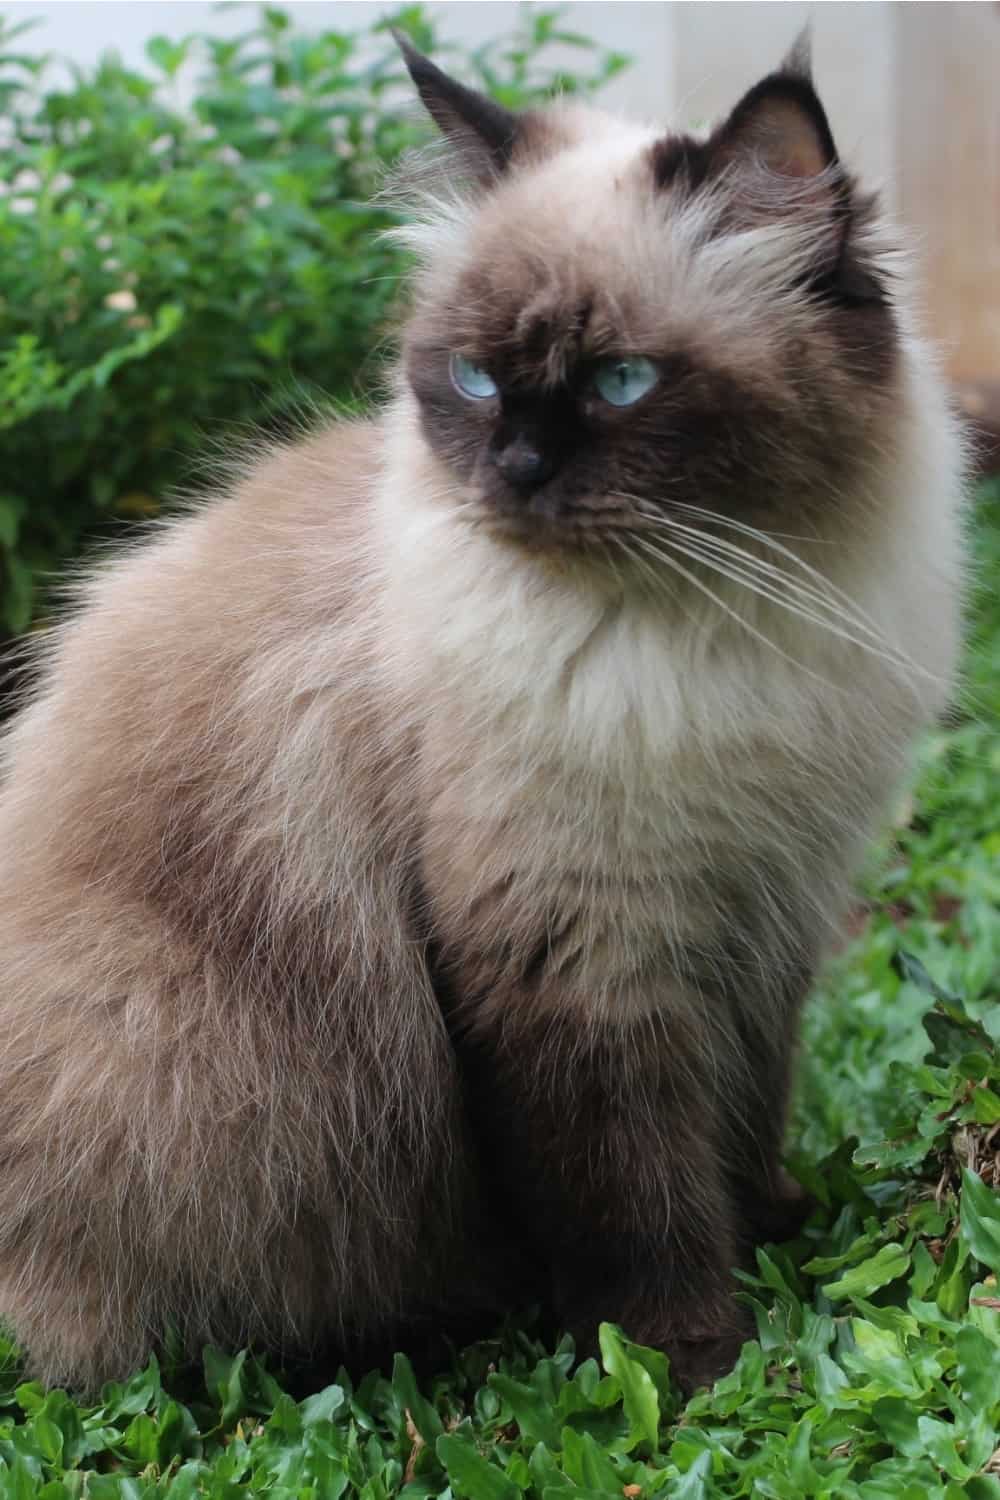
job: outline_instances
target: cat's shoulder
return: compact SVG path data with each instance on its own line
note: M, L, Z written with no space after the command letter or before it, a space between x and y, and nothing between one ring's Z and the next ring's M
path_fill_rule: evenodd
M310 431L287 443L260 445L239 462L239 480L231 489L232 498L248 517L266 521L328 521L341 510L354 515L372 493L381 467L383 440L380 424L372 419L341 419Z

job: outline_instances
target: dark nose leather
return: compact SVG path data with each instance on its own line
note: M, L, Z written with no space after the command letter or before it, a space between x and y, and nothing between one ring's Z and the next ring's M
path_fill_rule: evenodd
M526 493L536 489L555 472L555 464L526 437L518 436L508 443L496 454L494 462L506 481Z

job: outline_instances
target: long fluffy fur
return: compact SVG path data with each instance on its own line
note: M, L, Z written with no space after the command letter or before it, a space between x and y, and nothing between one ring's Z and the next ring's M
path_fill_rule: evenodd
M750 1024L789 1050L793 1002L840 917L858 855L905 764L908 744L945 701L958 640L961 445L928 350L905 333L893 403L843 509L854 520L836 536L784 544L849 598L854 644L675 551L674 569L636 551L599 565L522 550L468 519L461 489L428 445L406 381L374 423L339 426L262 460L242 482L93 576L49 647L34 697L6 738L0 815L0 1304L40 1378L91 1387L129 1370L173 1326L186 1346L250 1339L299 1354L399 1330L457 1304L489 1306L493 1276L455 1038L491 1036L495 1070L526 1135L579 1059L607 1048L638 1108L629 1137L635 1184L620 1183L622 1228L698 1176L685 1232L711 1234L721 1188L695 1126L706 1087L746 1116L765 1106L744 1063ZM455 199L410 237L428 259L416 296L430 303L516 224L519 248L573 276L576 267L698 339L721 323L733 358L768 363L762 307L810 337L810 310L788 278L804 232L770 227L713 237L704 202L622 216L622 195L594 187L629 176L650 135L572 111L551 127L560 145L491 198ZM664 1115L662 1073L649 1071L649 1039L665 1033L673 1051L675 1116ZM812 576L732 531L719 533L803 581ZM662 1325L623 1298L638 1334ZM455 999L444 1017L429 952Z

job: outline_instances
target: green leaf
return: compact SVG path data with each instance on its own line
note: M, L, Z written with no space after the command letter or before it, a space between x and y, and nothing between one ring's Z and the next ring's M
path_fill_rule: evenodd
M445 1435L438 1438L435 1448L438 1457L446 1471L452 1490L464 1500L521 1500L519 1489L500 1469L486 1461L466 1439L457 1435Z
M1000 1273L1000 1196L989 1188L978 1175L963 1167L960 1215L962 1237L977 1260L995 1273Z
M200 1452L197 1424L189 1410L176 1401L167 1400L158 1416L157 1451L156 1461L161 1469L168 1467L174 1461Z
M803 1272L816 1277L825 1275L844 1266L867 1258L872 1249L872 1236L867 1234L858 1237L842 1252L827 1256L815 1256L806 1261L802 1266Z
M187 58L189 47L189 42L171 43L165 36L157 35L147 40L144 50L148 58L169 77L173 77Z
M125 1450L139 1465L144 1466L156 1463L158 1456L158 1432L156 1420L150 1414L140 1413L134 1417L124 1433L123 1442Z
M142 333L128 343L111 350L100 358L89 373L90 382L100 390L107 385L113 375L126 363L143 359L177 332L181 325L184 315L183 310L175 304L165 303L157 310L152 328Z
M841 1394L844 1388L850 1383L843 1370L827 1354L819 1354L816 1359L815 1372L815 1387L818 1400L828 1411L839 1405Z
M566 1474L579 1486L594 1492L602 1492L620 1497L622 1482L621 1475L589 1433L580 1434L567 1427L562 1432L563 1466Z
M935 1299L944 1316L954 1320L962 1317L967 1308L971 1274L967 1264L969 1253L968 1246L964 1239L956 1237L948 1247L941 1268Z
M561 1469L553 1455L544 1443L537 1443L532 1450L529 1462L529 1469L536 1491L543 1494L548 1493L554 1494L558 1491L574 1490L574 1483Z
M114 1420L123 1415L134 1415L151 1407L161 1394L160 1367L155 1357L151 1357L145 1368L134 1375L124 1384L111 1383L105 1386L102 1393L102 1408L108 1419Z
M300 1413L303 1427L307 1428L321 1421L331 1421L340 1410L345 1407L347 1398L341 1386L333 1384L326 1387L318 1393L307 1398L300 1404Z
M876 1254L850 1269L838 1280L823 1286L824 1294L833 1301L849 1297L866 1296L905 1274L910 1268L910 1256L900 1244L889 1244L881 1247Z
M621 1385L624 1408L635 1438L646 1443L655 1450L658 1443L660 1414L657 1390L649 1373L634 1355L634 1348L615 1324L603 1323L599 1327L599 1342L604 1368Z
M20 523L25 510L25 502L21 497L10 494L0 494L0 546L13 549L17 542Z
M922 1394L920 1381L898 1335L891 1330L878 1328L860 1318L853 1318L850 1325L855 1345L854 1349L845 1351L843 1358L848 1369L866 1375L872 1389L878 1394L915 1398Z
M411 1364L405 1355L397 1353L394 1358L392 1384L402 1406L410 1413L414 1426L421 1437L429 1446L433 1446L444 1430L441 1420L434 1408L420 1393Z
M957 1357L956 1374L964 1395L974 1408L987 1412L993 1412L1000 1421L1000 1347L990 1341L977 1327L961 1327L955 1337L955 1349Z
M927 994L951 1006L962 1007L960 998L946 990L933 979L920 959L910 952L900 949L893 955L892 965L901 978L908 981Z
M712 1470L712 1461L710 1452L704 1451L698 1455L682 1477L678 1480L673 1482L667 1492L672 1500L709 1500L710 1492L708 1485Z
M1000 1095L982 1083L975 1086L970 1103L969 1117L979 1123L990 1125L1000 1121Z
M39 1452L50 1464L58 1465L62 1462L63 1436L61 1429L41 1411L36 1415L32 1424L33 1436Z
M203 1363L206 1388L220 1403L220 1419L224 1426L247 1409L248 1405L245 1383L245 1368L248 1354L245 1350L234 1356L230 1356L209 1345L203 1352Z
M669 1360L664 1352L629 1342L627 1346L630 1358L641 1366L647 1372L656 1390L661 1417L667 1419L672 1416L676 1405L672 1385Z
M923 1449L939 1469L955 1480L963 1482L971 1477L973 1472L959 1456L956 1445L956 1428L953 1422L944 1422L923 1413L918 1419L917 1425Z
M533 1443L542 1442L550 1451L559 1451L561 1447L561 1429L552 1409L551 1397L536 1387L499 1373L489 1375L489 1385L510 1407L524 1437Z
M6 587L0 593L0 605L2 609L2 622L10 633L18 634L28 626L32 615L34 595L34 582L32 572L25 562L15 554L7 553L0 564L3 569Z

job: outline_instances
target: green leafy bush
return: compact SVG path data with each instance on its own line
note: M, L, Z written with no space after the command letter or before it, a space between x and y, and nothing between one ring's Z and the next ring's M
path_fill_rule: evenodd
M355 399L371 385L376 367L372 357L396 292L400 257L378 236L389 220L370 200L384 170L424 130L386 20L367 33L298 34L280 9L264 8L258 23L235 40L156 37L146 48L156 79L128 70L110 55L94 70L76 70L66 86L47 85L44 61L16 49L20 27L0 27L0 112L10 120L0 166L0 633L21 631L32 617L40 576L108 523L155 514L175 486L189 481L193 457L209 438L278 426L303 405ZM424 48L513 106L554 91L594 90L625 62L560 29L556 12L533 13L516 36L463 55L440 45L419 6L392 17ZM578 52L585 73L569 76L548 61L555 47ZM198 73L189 107L177 104L181 82L192 67Z

